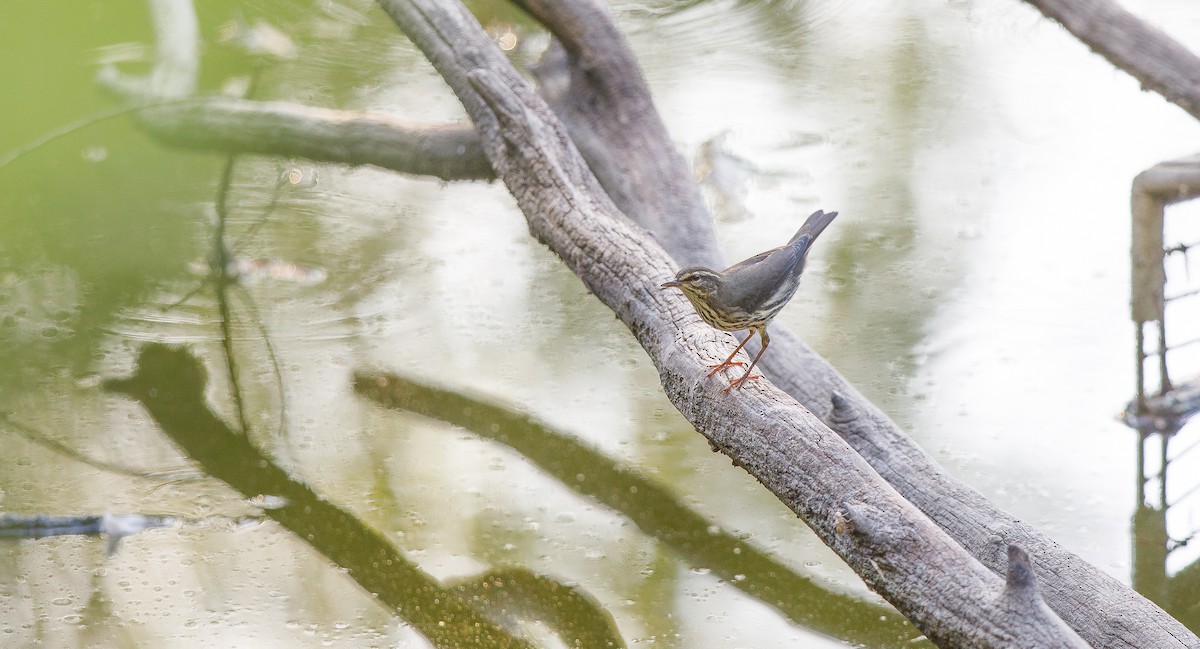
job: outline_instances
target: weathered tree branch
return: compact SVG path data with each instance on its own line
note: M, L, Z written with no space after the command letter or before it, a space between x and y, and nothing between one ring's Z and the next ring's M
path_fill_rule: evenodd
M477 133L469 126L411 124L385 114L310 107L286 102L260 102L226 97L211 97L141 109L136 115L146 130L166 143L182 147L220 150L232 153L247 153L302 157L318 161L362 165L369 164L403 173L432 176L445 180L492 180L495 176L482 151Z
M864 461L812 414L769 383L761 382L734 394L723 394L721 382L703 380L706 359L718 360L728 337L702 324L684 300L657 289L658 278L669 275L673 265L663 250L615 208L581 159L559 121L491 45L474 18L457 3L428 0L380 0L383 7L425 53L459 97L475 123L490 161L525 213L533 235L548 245L625 322L656 364L668 397L699 430L793 509L866 580L936 642L957 647L1087 646L1071 633L1057 633L1053 642L1044 642L1045 630L1027 628L1028 618L984 603L1002 593L999 578L974 560L886 484Z

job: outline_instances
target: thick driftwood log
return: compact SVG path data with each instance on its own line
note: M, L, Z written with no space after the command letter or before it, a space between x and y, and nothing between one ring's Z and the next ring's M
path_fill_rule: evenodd
M759 364L767 378L823 419L860 453L890 484L998 575L1008 572L1007 546L1014 543L1028 550L1042 574L1043 595L1053 609L1097 647L1199 647L1200 639L1144 597L1066 550L1038 530L1005 513L974 490L952 478L879 409L859 393L837 370L788 330L778 324L772 326L772 351ZM580 106L644 105L650 95L630 54L613 54L609 50L629 51L618 31L594 26L608 17L593 0L521 0L521 4L567 44L539 68L538 77L553 107L573 136L580 130L594 146L581 148L592 167L629 167L634 163L596 162L594 158L623 158L631 155L625 146L604 147L604 142L633 138L645 143L638 153L660 158L650 167L679 179L690 177L686 164L674 164L673 143L652 124L641 123L627 115L620 119L610 119L606 109L582 119ZM711 236L708 228L655 229L659 242L677 251L715 249L715 241L686 247L663 239L678 231L693 238ZM638 200L638 192L609 192L621 209L632 217L645 211L622 203L625 196ZM674 214L694 225L712 220L701 207ZM711 263L712 252L699 257L676 257L677 264ZM655 182L638 184L639 190L652 194L662 190ZM602 100L596 97L605 92L623 94ZM596 60L580 59L600 51Z
M658 368L667 396L702 433L797 512L852 568L937 643L958 647L1087 647L1075 634L1037 626L1032 617L994 604L1003 591L999 577L979 564L884 482L853 450L808 411L770 384L762 381L732 395L722 393L723 383L703 379L706 360L718 360L730 337L702 324L683 298L658 290L658 280L673 269L668 255L616 209L580 157L559 121L493 47L474 18L457 2L426 0L380 0L383 7L425 53L459 97L475 123L491 163L525 213L534 236L548 245L633 332Z
M1109 0L1025 0L1045 15L1058 22L1095 52L1137 79L1144 89L1156 92L1182 108L1194 117L1200 120L1200 58L1166 34Z

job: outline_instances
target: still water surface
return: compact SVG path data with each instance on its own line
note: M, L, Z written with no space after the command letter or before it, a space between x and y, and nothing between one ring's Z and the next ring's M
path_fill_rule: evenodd
M0 625L6 646L423 646L421 635L329 558L338 554L370 571L374 534L440 585L472 585L487 571L524 569L569 588L611 615L625 642L673 647L896 646L918 634L841 625L840 594L879 603L787 509L706 444L664 399L652 367L630 334L529 233L503 186L415 179L377 170L252 157L237 160L229 196L228 236L238 257L282 260L327 274L263 278L230 289L231 338L245 413L231 400L215 289L191 269L212 247L214 202L223 156L165 149L119 117L81 127L0 168L0 449L0 510L22 514L136 513L177 517L183 524L127 537L110 557L98 539L70 536L0 544ZM678 147L694 160L730 260L785 242L805 214L822 207L843 213L817 247L802 290L780 317L879 403L952 473L1119 579L1130 580L1129 518L1136 501L1134 435L1113 417L1134 393L1133 329L1128 316L1128 192L1133 176L1150 165L1194 152L1200 127L1020 3L900 1L883 8L839 1L755 3L713 1L614 3ZM256 98L385 111L418 121L459 120L463 110L422 57L370 2L200 2L201 90L209 93L260 70ZM73 13L32 0L8 1L0 12L0 81L7 91L0 154L116 106L93 81L101 63L144 72L154 39L148 12L141 2L80 2ZM180 346L204 360L208 403L231 427L244 418L262 461L282 469L264 499L210 476L231 468L203 462L126 397L103 389L105 380L131 375L140 351L153 342ZM306 499L301 483L360 539L342 549L319 544L323 528L302 518L263 520L281 491ZM464 394L535 420L567 442L540 458L496 417L480 422ZM354 375L381 371L417 383L416 414L386 409L354 388ZM1184 1L1126 3L1193 48L1200 48L1200 12ZM803 622L797 591L765 594L775 571L807 577L830 594L820 622ZM253 55L233 36L263 20L290 39L295 49ZM648 492L680 506L651 521L633 495ZM500 5L473 7L487 23L523 20ZM703 554L707 537L730 543L729 557ZM611 464L634 477L589 484ZM1183 513L1171 530L1183 536L1200 516ZM675 544L663 527L697 524ZM1169 234L1179 241L1200 238L1184 225ZM548 625L523 623L523 631L545 636ZM769 563L735 567L758 552Z

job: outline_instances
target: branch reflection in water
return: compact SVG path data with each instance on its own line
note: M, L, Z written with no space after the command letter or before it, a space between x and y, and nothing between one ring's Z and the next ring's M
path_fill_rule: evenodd
M553 429L524 414L484 400L386 373L362 371L355 374L355 391L385 407L433 418L465 429L481 437L508 446L560 483L626 516L646 534L656 538L694 566L707 568L730 584L769 605L798 625L855 643L873 647L922 647L912 639L920 634L902 616L889 607L868 602L826 588L772 558L736 536L722 530L691 509L664 488L642 476L635 468L624 466L569 435Z
M343 569L364 588L438 647L532 647L532 643L514 631L513 612L537 614L537 620L553 629L568 646L624 647L610 615L577 589L519 568L500 569L450 585L443 585L403 555L403 551L377 531L295 479L210 410L203 397L208 377L199 360L186 350L150 343L141 350L134 376L104 382L104 389L139 401L166 435L211 476L221 480L249 498L268 493L287 504L264 513Z

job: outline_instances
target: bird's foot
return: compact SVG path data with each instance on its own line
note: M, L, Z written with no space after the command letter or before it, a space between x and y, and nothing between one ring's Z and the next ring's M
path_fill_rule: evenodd
M762 378L762 375L749 376L748 374L733 380L728 387L724 388L723 392L726 393L735 388L740 388L746 381L755 380Z
M711 368L711 370L706 376L706 378L711 377L718 372L728 367L743 366L746 364L740 361L732 361L728 360L720 364L707 366Z

